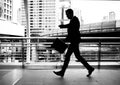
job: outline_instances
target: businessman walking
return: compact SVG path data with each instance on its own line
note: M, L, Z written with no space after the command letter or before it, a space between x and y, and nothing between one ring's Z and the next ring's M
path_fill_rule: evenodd
M67 34L66 41L69 42L70 42L70 44L67 51L65 56L65 60L63 65L61 71L55 72L56 71L52 71L57 75L63 77L64 77L64 76L66 69L68 66L70 59L71 54L74 53L76 58L79 60L77 61L79 61L85 66L88 71L87 77L89 77L92 73L94 70L94 68L88 64L86 60L80 55L79 46L79 45L81 38L80 39L81 36L79 31L80 25L79 19L75 16L74 15L73 10L71 9L67 9L66 12L67 18L71 20L70 21L69 24L61 25L58 26L62 29L63 28L67 28L68 36Z

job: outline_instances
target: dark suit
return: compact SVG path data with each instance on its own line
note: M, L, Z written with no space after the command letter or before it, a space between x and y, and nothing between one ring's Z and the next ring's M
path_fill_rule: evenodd
M65 56L65 60L61 71L63 73L65 73L65 71L68 66L70 59L71 54L74 53L76 57L78 60L79 61L89 70L92 68L82 56L80 56L79 45L80 39L81 41L79 29L80 27L80 23L77 17L75 15L70 21L70 23L65 25L62 25L59 27L63 28L67 28L68 35L67 36L66 41L69 42L70 42L70 44L68 48L67 52Z

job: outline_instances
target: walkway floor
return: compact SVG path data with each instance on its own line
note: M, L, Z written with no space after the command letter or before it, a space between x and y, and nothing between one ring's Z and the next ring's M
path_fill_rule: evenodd
M86 77L87 74L87 70L85 69L72 68L68 68L64 77L64 78L59 77L54 74L53 73L54 70L57 71L61 69L40 69L42 70L38 69L36 70L30 69L0 69L0 85L119 85L120 83L120 69L99 69L101 70L95 69L95 71L94 72L90 78Z

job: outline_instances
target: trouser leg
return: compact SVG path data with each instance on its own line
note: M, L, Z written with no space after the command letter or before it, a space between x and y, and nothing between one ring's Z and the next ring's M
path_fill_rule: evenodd
M70 45L65 56L64 64L63 64L61 72L65 73L66 69L68 66L70 59L70 57L73 51L72 50L72 46Z
M80 54L79 48L79 44L74 46L75 48L74 49L74 53L76 57L78 60L79 61L88 69L86 70L90 70L92 68L87 62Z

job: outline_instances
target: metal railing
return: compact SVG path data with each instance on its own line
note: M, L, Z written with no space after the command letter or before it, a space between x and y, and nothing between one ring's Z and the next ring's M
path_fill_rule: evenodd
M55 62L64 61L64 55L66 54L61 55L60 53L56 51L52 48L51 49L51 45L56 38L57 37L30 37L32 38L24 37L0 37L0 63L22 63L24 65L25 62L27 62L27 54L28 46L30 49L30 62ZM88 61L93 61L98 62L98 67L100 67L100 62L103 61L108 61L119 62L120 60L120 38L118 37L82 37L82 40L80 44L80 51L82 56ZM72 55L72 57L73 61L77 62L77 61L74 57L74 55ZM27 43L27 40L30 39L30 43ZM64 39L64 37L63 37L59 37L57 38Z

